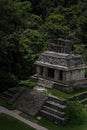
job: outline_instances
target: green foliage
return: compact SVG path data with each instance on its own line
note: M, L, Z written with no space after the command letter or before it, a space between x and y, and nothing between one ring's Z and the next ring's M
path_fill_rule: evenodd
M60 15L56 14L54 15L52 15L48 16L45 22L44 26L44 30L46 33L46 37L48 38L52 38L53 36L53 38L57 37L57 38L61 37L62 38L66 38L68 35L69 30L68 26L64 24L65 22L64 16L59 14Z
M43 21L41 17L34 14L31 14L31 15L28 22L27 23L28 27L35 30L36 28L36 30L40 30L40 28L43 23Z
M81 54L82 55L85 49L85 45L83 44L76 44L75 43L74 48L75 53Z
M41 52L45 49L46 43L43 38L39 31L38 30L26 29L25 31L24 29L23 35L22 33L21 40L20 41L24 50L24 52L25 66L23 66L27 68L26 69L24 68L26 72L25 75L26 73L25 77L27 74L27 72L29 76L33 73L35 72L34 65L35 60L36 60Z
M31 53L35 54L34 53L36 54L42 52L45 46L43 38L39 31L30 29L26 29L23 33L22 41L21 39L22 44L26 46L27 45L26 49L27 47L29 52L29 47L31 52Z
M18 1L20 2L15 2L15 6L16 6L18 12L16 12L23 16L26 17L24 16L29 16L31 9L32 9L31 4L31 3L27 1L22 2Z
M4 75L4 72L8 74L9 73L19 79L25 79L27 78L35 72L35 69L33 64L35 60L38 56L44 49L45 46L43 37L39 31L40 29L41 24L42 26L43 21L39 16L32 14L31 13L31 8L32 10L31 4L29 1L25 1L23 2L19 1L7 0L0 0L0 30L0 53L0 77L2 77L2 72L3 74L3 80L7 82L7 81ZM4 83L6 82L3 82L3 85L1 82L1 87L5 86ZM9 87L14 85L12 85L10 84ZM9 75L8 78L10 78ZM13 82L9 82L11 83Z
M82 104L77 101L68 101L67 104L67 112L66 110L69 120L69 122L72 124L79 124L82 123L80 124L84 123L85 119L85 114L84 116L83 108Z
M13 32L16 28L18 26L22 26L22 19L18 13L17 14L17 9L15 5L15 1L11 0L0 0L0 20L1 18L0 23L0 29L1 33L5 34L3 35L8 35L8 34Z
M79 44L75 44L74 47L74 52L78 54L82 55L83 59L84 58L86 65L87 63L87 54L86 45L81 43L82 44L77 43ZM86 76L87 74L87 69L86 71Z
M49 22L53 24L54 23L55 23L58 24L56 23L60 24L62 24L60 23L64 21L64 16L59 14L60 15L56 14L58 15L52 15L48 16L46 22Z
M10 73L6 73L5 71L1 71L0 74L0 91L2 91L8 89L9 87L13 87L17 85L18 85L18 81L16 77L12 74Z

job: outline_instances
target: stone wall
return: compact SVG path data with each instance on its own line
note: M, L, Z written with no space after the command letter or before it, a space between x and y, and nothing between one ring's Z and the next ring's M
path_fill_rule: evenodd
M66 109L67 108L65 104L66 104L66 100L55 97L51 95L48 95L48 98L43 105L42 110L41 108L40 113L43 117L44 116L50 120L54 121L56 124L61 124L62 125L66 124L67 120Z
M66 71L65 76L65 80L68 81L81 80L85 78L85 70L83 69L79 70L81 69L77 70Z

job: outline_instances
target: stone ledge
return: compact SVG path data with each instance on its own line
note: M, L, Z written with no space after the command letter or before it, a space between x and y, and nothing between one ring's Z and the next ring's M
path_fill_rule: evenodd
M45 111L42 111L41 114L43 116L47 118L48 118L48 119L53 121L57 124L65 125L67 121L67 118L62 118L60 117Z

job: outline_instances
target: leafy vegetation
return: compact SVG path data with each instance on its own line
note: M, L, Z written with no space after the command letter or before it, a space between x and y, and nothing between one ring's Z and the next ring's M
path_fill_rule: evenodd
M84 110L82 104L77 101L68 101L67 104L67 115L69 119L69 122L74 125L75 124L83 124L86 118L85 114L83 110Z
M11 129L16 130L36 130L31 127L16 119L10 116L4 114L0 114L0 129L3 130L13 130Z

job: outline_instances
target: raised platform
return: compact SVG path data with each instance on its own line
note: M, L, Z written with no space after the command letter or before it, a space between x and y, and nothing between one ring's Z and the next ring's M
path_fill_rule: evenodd
M55 88L64 92L69 93L79 89L83 89L87 88L87 79L81 80L76 81L66 82L65 83L61 81L58 81L58 82L47 79L42 78L38 78L36 74L35 76L32 76L32 79L35 81L37 81L37 85L41 87L41 86L45 88Z

